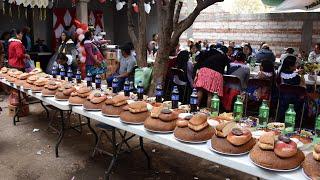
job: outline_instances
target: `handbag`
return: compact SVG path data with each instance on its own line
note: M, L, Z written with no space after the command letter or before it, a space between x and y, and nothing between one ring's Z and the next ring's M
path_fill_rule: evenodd
M134 79L134 83L136 88L140 81L141 81L145 91L149 88L151 80L153 69L150 67L144 67L142 68L136 68L135 70Z

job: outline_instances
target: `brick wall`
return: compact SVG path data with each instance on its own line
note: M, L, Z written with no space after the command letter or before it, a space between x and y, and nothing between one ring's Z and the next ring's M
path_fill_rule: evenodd
M258 14L242 14L236 15L225 12L217 5L215 5L208 8L203 12L202 12L189 30L181 36L181 43L184 44L190 36L196 40L202 40L207 39L211 42L215 42L219 40L223 40L227 43L230 41L234 41L238 44L245 42L249 42L257 49L260 42L264 41L268 43L273 51L279 56L285 47L294 47L297 51L300 47L308 51L311 50L311 45L320 41L320 13L280 13ZM188 12L184 11L182 17L186 16Z

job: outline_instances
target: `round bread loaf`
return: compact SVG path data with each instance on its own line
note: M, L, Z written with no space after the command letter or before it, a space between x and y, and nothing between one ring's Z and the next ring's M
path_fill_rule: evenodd
M163 121L168 122L173 121L177 119L178 119L178 115L180 114L175 111L173 111L165 109L166 110L163 110L161 111L166 111L167 110L168 111L172 111L169 113L165 113L161 112L159 116L159 120L160 119Z
M57 91L55 95L55 98L59 100L68 100L70 96L65 95L62 91Z
M302 165L302 167L304 171L307 176L313 179L319 179L320 177L320 161L318 161L313 158L313 154L311 153L309 153L306 157Z
M69 99L69 103L75 105L83 105L83 104L86 100L86 98L82 98L78 96L70 96Z
M24 82L23 86L22 84L24 90L25 88L26 90L31 89L33 85L27 82Z
M45 88L42 86L37 86L35 85L31 87L32 92L40 92Z
M253 148L256 142L257 141L253 138L252 138L246 143L242 145L238 146L236 146L232 144L225 138L218 137L215 135L214 135L211 140L211 142L212 148L220 152L224 153L235 154L239 154L243 153L248 152Z
M56 92L57 92L57 88L56 90L52 90L45 88L41 91L41 92L43 96L55 96Z
M293 169L297 167L302 163L305 158L305 156L301 150L298 150L297 154L295 156L288 158L281 158L276 155L273 150L263 150L256 144L252 150L250 152L250 156L251 160L257 164L267 168L275 169L280 170L288 170Z
M180 128L181 127L176 127L174 131L174 136L179 139L184 141L197 142L206 141L211 139L211 137L215 134L215 130L210 126L208 126L202 130L197 132L192 130L188 127Z
M144 122L144 127L147 129L154 131L162 131L166 132L169 131L173 131L175 129L176 125L176 120L170 121L163 121L159 119L150 117L148 117Z
M125 105L118 107L116 107L112 105L106 105L105 102L102 106L102 112L103 114L109 116L107 115L112 116L120 116L121 113L125 111L123 108Z
M146 111L147 112L137 113L132 113L129 111L125 111L120 114L120 118L123 122L137 124L143 124L144 121L150 116L150 112Z
M84 101L83 106L84 109L89 110L100 110L102 109L102 105L105 103L103 101L99 103L95 103L97 104L91 102L91 101L87 99L88 100Z

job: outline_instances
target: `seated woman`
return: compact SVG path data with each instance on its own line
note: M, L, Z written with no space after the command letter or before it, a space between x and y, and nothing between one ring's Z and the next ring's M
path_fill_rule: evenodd
M190 92L193 87L193 80L192 76L193 70L193 64L189 57L189 52L187 51L182 51L178 54L177 58L176 63L176 68L177 68L184 71L178 74L178 79L175 79L175 81L179 81L186 82L187 84L186 92ZM179 90L179 92L183 92L180 94L184 94L188 97L184 97L182 95L179 97L183 97L182 99L187 100L189 96L189 94L191 93L187 94L184 92ZM184 103L184 104L189 102L181 102ZM177 85L182 85L178 83L177 83Z
M247 82L250 76L250 68L245 64L246 58L245 54L241 51L240 50L235 57L235 61L231 63L230 62L230 67L227 72L228 75L232 75L238 77L241 83L240 86L236 84L231 84L227 82L225 84L223 90L225 95L227 96L223 96L222 103L226 111L231 111L233 102L236 96L241 93L242 90L246 89L247 85Z
M305 81L303 77L301 77L297 71L297 58L294 56L287 56L284 60L278 76L277 79L277 83L280 84L286 84L305 87ZM294 104L294 108L296 112L297 115L296 120L296 127L299 126L298 121L300 120L302 107L303 103L303 99L301 99L295 95L291 94L282 94L279 98L279 105L278 110L279 112L278 117L278 121L283 122L285 117L285 113L288 108L289 104Z

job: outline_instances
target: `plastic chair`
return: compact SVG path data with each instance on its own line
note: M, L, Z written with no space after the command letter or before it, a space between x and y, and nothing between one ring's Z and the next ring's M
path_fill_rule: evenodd
M276 119L277 121L279 111L280 99L283 95L290 95L297 98L294 99L299 99L303 100L303 106L301 114L300 122L299 123L299 127L301 127L302 122L305 109L305 102L307 91L306 93L306 88L301 86L292 85L284 84L280 84L279 87L279 96L277 106L276 115Z
M255 89L262 88L268 89L267 90L267 94L269 95L267 99L259 99L258 101L252 100L249 101L257 102L261 103L262 100L268 100L266 101L270 102L271 96L272 87L272 83L271 80L255 79L249 79L247 85L247 89L245 99L245 116L247 115L248 109L249 93L248 91L251 87ZM251 112L250 110L249 112ZM253 110L252 112L254 112Z

